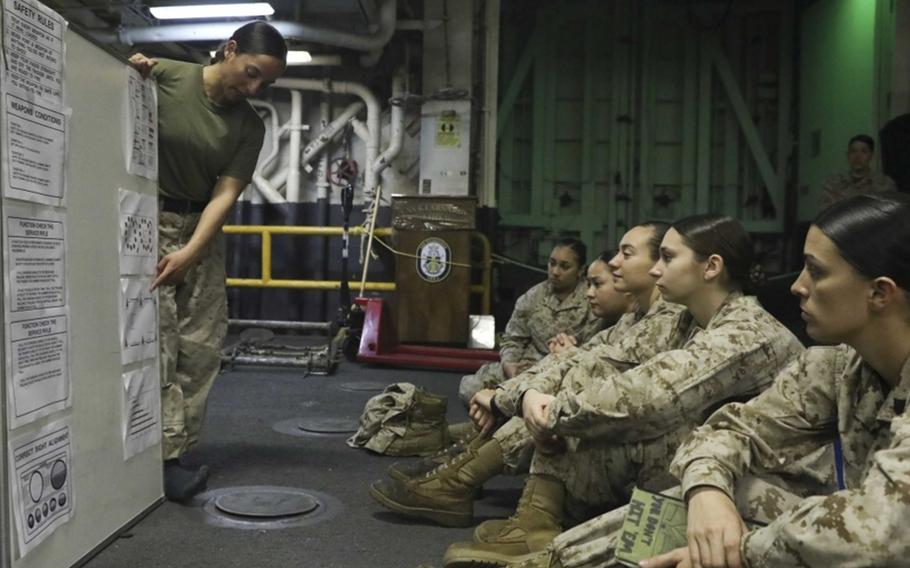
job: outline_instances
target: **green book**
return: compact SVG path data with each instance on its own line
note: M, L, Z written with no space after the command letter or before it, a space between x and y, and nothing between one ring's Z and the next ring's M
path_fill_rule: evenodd
M625 566L638 566L640 561L651 558L677 548L687 546L687 512L685 502L679 499L635 488L629 504L629 508L623 523L622 531L615 553L616 561ZM746 520L747 528L752 529L760 527L762 523Z

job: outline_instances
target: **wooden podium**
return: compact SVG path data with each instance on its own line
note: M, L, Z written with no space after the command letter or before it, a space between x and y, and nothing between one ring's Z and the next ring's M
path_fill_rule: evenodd
M396 256L396 292L395 313L399 341L403 343L429 343L466 344L469 334L468 326L471 276L470 263L470 233L475 227L476 198L472 197L424 196L392 195L392 222L397 249L410 256Z

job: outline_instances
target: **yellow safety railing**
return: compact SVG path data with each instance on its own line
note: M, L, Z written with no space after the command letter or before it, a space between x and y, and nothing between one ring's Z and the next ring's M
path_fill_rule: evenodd
M321 236L343 236L343 227L289 226L259 225L227 225L223 227L224 234L247 235L259 235L261 239L261 278L227 278L227 286L263 288L283 288L317 290L340 290L341 280L320 280L276 279L272 278L272 235ZM490 314L491 292L491 246L486 236L476 231L471 231L472 238L480 242L483 254L482 265L482 283L470 287L471 294L481 294L481 309L483 314ZM364 289L368 291L393 292L397 289L395 282L383 282L367 281ZM373 236L382 237L389 236L393 233L391 228L376 228ZM351 236L364 234L365 230L361 227L350 227ZM357 288L359 282L349 281L352 290Z

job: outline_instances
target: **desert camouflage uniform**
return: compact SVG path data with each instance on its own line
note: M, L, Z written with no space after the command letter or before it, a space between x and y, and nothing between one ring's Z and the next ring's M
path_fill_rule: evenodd
M640 311L624 314L614 326L597 334L584 346L546 357L541 362L510 380L499 385L495 400L496 406L508 416L520 415L520 401L525 391L533 388L540 392L556 395L565 385L588 381L589 373L595 365L606 363L622 371L630 369L650 359L664 350L671 349L680 334L679 327L689 326L689 320L681 318L685 310L681 305L667 302L658 297L647 312Z
M755 474L776 473L787 468L808 453L825 446L839 436L843 449L845 490L805 499L780 514L770 525L746 534L740 547L747 566L754 568L785 566L828 567L841 566L907 566L910 541L910 418L903 410L910 392L910 358L904 363L898 386L893 388L858 356L852 348L842 346L811 348L776 379L774 387L746 405L731 405L720 410L681 447L671 466L686 491L696 486L711 485L731 495L739 477L749 470Z
M574 382L557 393L549 408L549 429L567 440L570 451L553 455L535 454L531 467L531 473L555 476L566 484L567 510L571 517L586 518L627 502L634 485L654 491L664 489L675 483L667 470L674 451L689 432L701 423L708 412L724 401L754 396L769 385L780 370L804 349L787 329L763 309L754 298L735 293L728 298L703 330L687 314L681 318L676 331L685 339L683 347L662 352L633 369L621 373L607 362L597 361L592 365L589 376L573 375Z
M561 302L554 294L549 280L538 284L519 297L505 330L500 349L500 362L484 364L475 374L463 377L459 389L459 396L466 405L478 390L495 387L506 379L501 363L535 364L549 353L547 341L562 332L574 336L579 344L584 343L601 329L603 321L593 314L586 296L586 282L581 279L572 293Z
M206 406L206 399L221 365L221 350L228 324L225 282L224 240L220 230L207 245L198 264L188 270L183 281L175 286L163 286L159 288L160 354L160 377L162 389L163 458L170 459L178 457L198 441ZM197 213L185 214L161 211L159 215L159 259L184 247L192 236L201 214Z
M584 354L602 351L613 353L615 348L623 349L629 354L623 357L625 366L634 366L655 355L673 333L683 309L680 305L667 303L658 298L647 312L641 310L624 314L614 326L600 332L583 345L555 354L548 355L530 369L504 383L500 387L516 388L525 381L532 381L541 376L554 383L560 382L559 377L569 372L578 361L585 358ZM530 435L522 418L512 417L492 435L500 444L507 473L526 473L531 457Z
M834 477L833 454L830 445L821 448L788 466L786 477L772 476L761 478L748 474L737 483L735 497L737 507L744 518L765 523L771 522L783 512L808 496L821 493L830 493L836 489ZM509 568L597 568L616 565L614 553L622 533L622 525L628 510L626 504L574 527L560 534L541 556ZM682 490L679 484L659 492L673 497L682 498Z
M819 204L822 209L854 195L878 193L897 190L895 182L888 176L874 172L867 176L854 176L852 172L848 172L829 177L823 184L820 195Z

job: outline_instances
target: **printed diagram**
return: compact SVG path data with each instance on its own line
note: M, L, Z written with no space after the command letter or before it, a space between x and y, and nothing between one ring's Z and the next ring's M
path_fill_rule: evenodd
M153 362L149 365L123 374L124 400L124 412L122 418L124 450L124 459L129 459L148 448L160 443L161 435L160 418L160 388L157 367Z
M121 218L122 225L121 229L122 254L127 256L142 257L154 256L157 243L156 226L154 219L138 215L123 215Z
M30 432L10 442L9 451L12 468L12 493L20 550L23 556L70 518L72 514L73 495L72 488L72 453L69 421L57 421L35 432Z
M131 274L151 276L156 273L158 239L158 226L157 197L128 190L119 189L119 208L120 212L119 229L119 254L121 275Z
M125 364L148 359L156 357L158 352L158 303L157 292L150 292L151 278L121 278L121 304L120 308L121 330L121 362Z
M155 321L154 315L157 311L157 300L154 294L146 292L137 296L125 297L126 323L126 330L124 334L124 349L139 348L157 343L157 334L153 325Z

